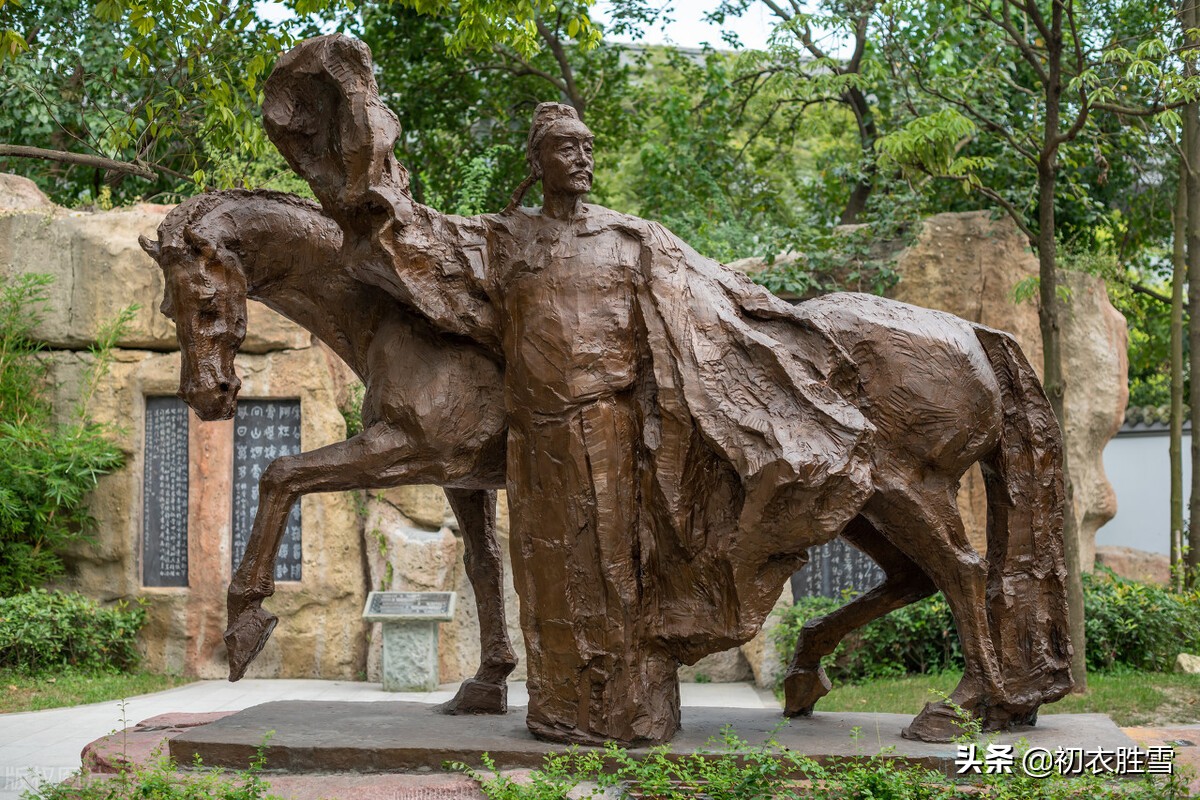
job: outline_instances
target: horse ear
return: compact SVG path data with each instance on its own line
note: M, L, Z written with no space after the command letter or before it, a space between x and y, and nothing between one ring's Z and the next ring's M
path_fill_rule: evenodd
M185 240L198 252L206 257L212 258L215 254L215 250L212 243L206 238L198 234L192 228L188 227L183 230Z
M138 239L140 247L158 264L160 260L160 242L148 239L145 235L139 235Z

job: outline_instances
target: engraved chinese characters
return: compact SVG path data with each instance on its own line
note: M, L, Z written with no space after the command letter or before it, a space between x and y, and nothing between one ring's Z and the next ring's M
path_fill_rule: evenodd
M848 590L854 594L861 594L882 583L886 576L878 564L862 552L839 539L816 548L810 548L808 563L792 577L793 594L795 598L814 596L842 598Z
M173 397L147 397L145 421L143 503L143 546L142 551L143 585L159 587L186 587L188 583L188 515L189 479L188 462L188 408L183 401Z
M239 401L234 424L234 467L232 532L233 536L232 561L234 568L241 563L251 532L259 501L259 479L270 463L278 457L300 454L300 402L296 400L244 400ZM301 505L297 503L291 507L278 559L275 564L275 580L297 581L302 578Z

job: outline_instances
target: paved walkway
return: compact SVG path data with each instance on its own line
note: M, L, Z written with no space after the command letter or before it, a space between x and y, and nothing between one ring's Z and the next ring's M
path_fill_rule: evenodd
M382 691L380 684L340 681L302 680L244 680L234 683L223 681L203 681L152 694L130 698L122 705L119 701L25 713L0 714L0 800L15 800L40 779L63 781L80 767L80 750L96 739L156 715L173 712L195 713L239 710L265 702L280 700L388 701L403 700L437 704L451 698L458 685L450 684L428 693L390 693ZM747 684L704 684L686 683L681 685L681 699L684 706L712 706L732 708L778 708L773 695ZM509 700L510 706L527 706L528 698L524 682L510 683Z

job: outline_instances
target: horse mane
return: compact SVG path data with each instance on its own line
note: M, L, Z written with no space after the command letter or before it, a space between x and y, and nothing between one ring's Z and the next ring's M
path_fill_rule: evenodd
M189 198L178 205L167 214L159 228L160 245L163 249L187 247L186 232L190 230L195 231L209 214L229 201L243 201L260 198L279 204L325 215L318 203L289 193L265 189L228 189L209 191Z

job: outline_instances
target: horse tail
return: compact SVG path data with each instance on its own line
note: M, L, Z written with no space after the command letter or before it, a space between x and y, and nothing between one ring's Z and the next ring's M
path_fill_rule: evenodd
M1035 722L1039 705L1064 697L1073 687L1070 665L1072 653L1066 595L1067 569L1064 556L1063 523L1064 506L1063 447L1062 431L1034 370L1010 334L976 325L975 331L1001 388L1002 422L998 446L982 463L987 499L988 618L993 642L1005 681L1005 704L1017 724Z

